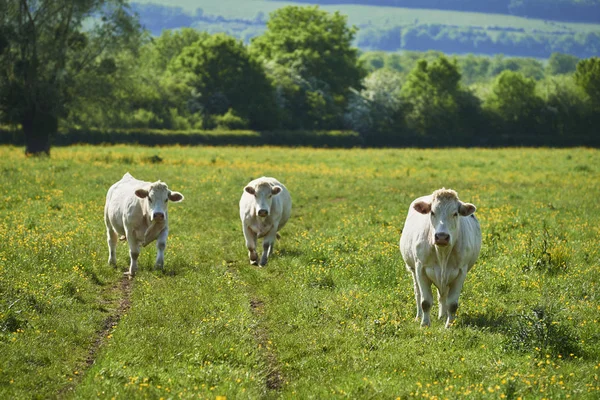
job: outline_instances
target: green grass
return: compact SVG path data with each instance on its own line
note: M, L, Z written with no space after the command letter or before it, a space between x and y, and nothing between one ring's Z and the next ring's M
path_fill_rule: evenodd
M567 30L577 32L598 32L600 28L599 24L579 23L553 22L549 23L543 20L526 18L507 15L452 11L356 5L337 5L321 6L319 7L330 12L340 11L343 15L348 15L348 23L359 26L371 26L383 28L388 26L413 25L417 19L419 24L448 24L450 20L452 25L463 26L477 26L488 27L493 26L519 28L544 32L562 30ZM155 0L136 0L135 3L152 3L180 7L189 12L194 12L197 8L201 8L205 14L222 16L228 18L253 19L259 11L266 15L279 8L289 5L307 6L307 4L281 1L253 0L229 0L225 2L216 2L212 0L171 0L167 1Z
M544 149L336 150L300 148L81 146L53 148L51 158L24 158L21 148L4 146L0 148L0 186L4 189L0 209L0 398L8 398L326 398L598 398L600 346L599 314L600 218L600 151L592 149ZM463 289L457 322L449 331L437 319L428 330L416 323L411 277L404 269L397 244L410 200L441 187L455 188L462 200L476 204L483 231L483 250ZM161 179L186 196L184 202L170 205L170 233L163 272L153 269L155 250L152 245L142 249L139 273L132 282L130 295L118 289L128 262L126 244L119 243L117 269L108 266L102 213L106 189L128 171L142 180ZM245 182L262 175L276 176L290 189L294 203L292 216L266 268L249 266L237 206ZM115 315L123 295L131 302L114 326L103 327Z

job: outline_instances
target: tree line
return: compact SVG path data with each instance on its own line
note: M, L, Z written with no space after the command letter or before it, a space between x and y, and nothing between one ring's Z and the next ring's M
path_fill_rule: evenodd
M596 135L600 103L600 58L579 59L556 53L543 68L536 60L517 61L500 57L491 60L479 57L449 58L440 53L362 54L352 44L358 29L347 25L346 17L314 7L284 7L271 13L265 32L247 44L227 34L211 34L189 28L164 32L156 38L143 31L122 0L106 1L96 9L84 0L48 1L35 9L25 7L30 3L0 0L0 89L0 120L22 126L27 153L49 153L51 139L60 128L206 130L212 129L270 131L352 130L359 133L366 145L402 145L418 139L421 144L437 140L466 145L504 136L546 138ZM90 15L96 16L94 28L82 24Z
M429 49L435 49L449 53L464 53L493 54L502 53L520 56L547 58L554 52L560 52L586 58L597 55L600 48L600 34L596 32L575 32L558 28L554 31L529 31L522 28L470 26L465 27L441 24L412 24L407 26L373 27L363 27L357 36L357 44L360 48L367 49L392 51L405 50L425 51Z

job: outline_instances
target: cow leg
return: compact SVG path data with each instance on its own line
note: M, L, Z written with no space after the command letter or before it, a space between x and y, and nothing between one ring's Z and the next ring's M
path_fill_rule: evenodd
M114 266L116 266L117 262L116 255L116 247L118 240L118 236L116 232L111 228L107 226L107 239L109 251L109 256L108 261L109 265Z
M248 250L248 254L250 261L250 265L257 265L258 257L256 250L257 238L257 234L251 230L244 223L243 230L244 236L245 238L246 246Z
M268 257L272 254L277 232L275 226L264 238L263 243L263 253L260 262L260 266L265 266L268 261Z
M447 294L448 290L447 288L443 291L439 289L438 290L438 305L439 309L438 314L438 319L446 318L447 314Z
M138 266L137 262L140 252L140 244L137 239L136 235L134 231L126 231L126 237L129 245L130 253L130 266L129 271L125 274L132 276L134 276L137 270Z
M158 268L163 269L164 265L164 251L165 251L168 234L168 229L164 229L159 235L157 238L157 256L155 264L155 268Z
M459 296L466 278L466 275L467 267L459 269L459 273L455 280L450 284L449 289L447 300L448 308L448 318L445 327L449 328L455 320L458 307L458 302Z
M419 288L421 295L421 302L422 316L421 327L430 326L430 312L432 305L433 299L432 288L431 290L432 281L426 276L425 269L421 263L417 263L416 268L416 272L417 280Z
M415 271L412 269L410 269L411 274L413 279L413 283L414 289L417 314L415 318L416 321L420 321L422 318L421 297L421 295Z

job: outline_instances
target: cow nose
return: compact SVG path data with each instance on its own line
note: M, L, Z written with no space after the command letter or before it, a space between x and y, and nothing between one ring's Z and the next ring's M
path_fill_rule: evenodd
M268 215L268 211L264 209L260 209L258 212L258 214L260 217L264 217Z
M160 212L156 212L154 213L153 214L153 218L154 220L158 220L160 221L164 220L164 213Z
M442 245L448 244L450 237L451 236L447 233L435 233L435 240L436 244L444 244Z

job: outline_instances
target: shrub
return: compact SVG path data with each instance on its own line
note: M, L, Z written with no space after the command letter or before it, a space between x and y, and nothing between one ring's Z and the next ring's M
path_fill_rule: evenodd
M547 355L558 356L580 356L581 350L578 344L578 339L568 326L558 320L558 314L554 311L553 307L542 306L538 306L527 312L523 312L515 316L515 322L508 330L508 338L504 345L505 349L510 350L514 350L532 353L538 358L542 358Z
M224 130L243 130L248 129L249 125L247 120L239 116L230 108L225 114L215 117L215 121L217 129Z

